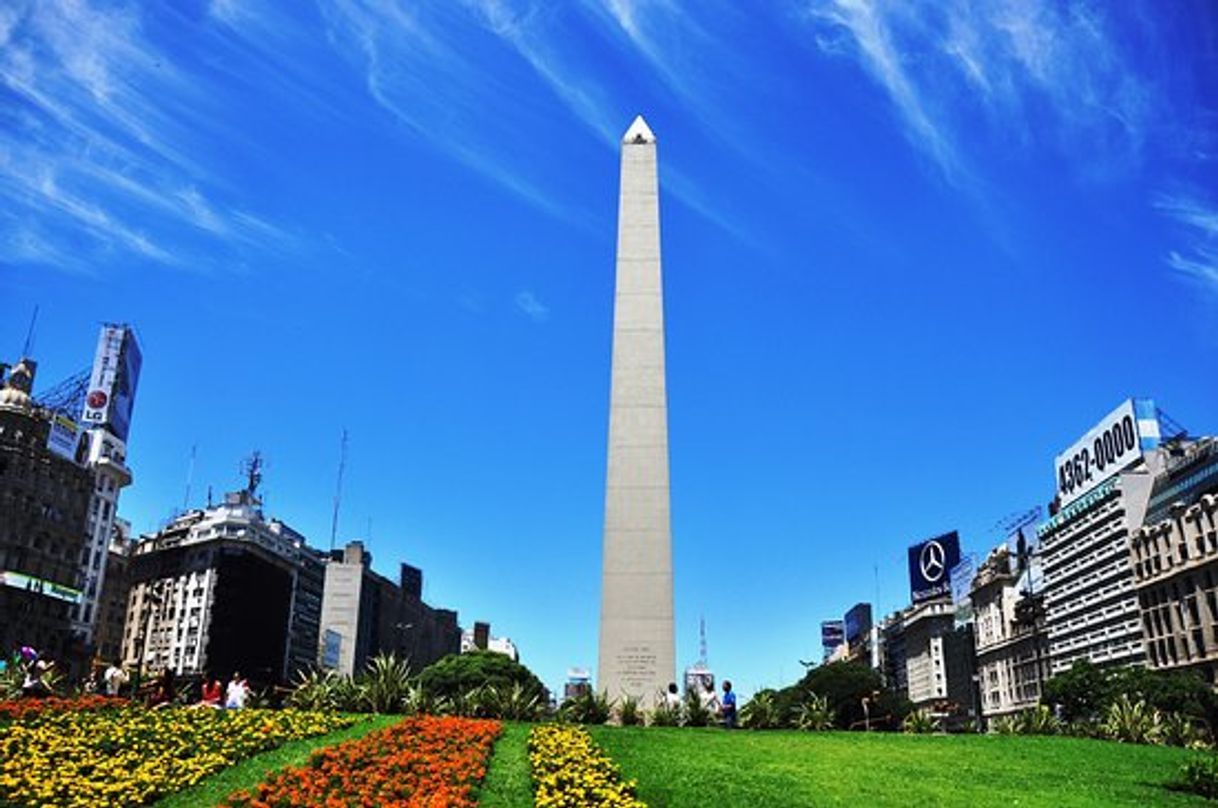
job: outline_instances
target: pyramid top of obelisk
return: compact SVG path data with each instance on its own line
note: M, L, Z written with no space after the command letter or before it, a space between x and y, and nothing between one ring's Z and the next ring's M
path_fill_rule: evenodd
M622 144L654 144L656 141L656 137L644 119L642 115L638 115L625 133L622 140Z

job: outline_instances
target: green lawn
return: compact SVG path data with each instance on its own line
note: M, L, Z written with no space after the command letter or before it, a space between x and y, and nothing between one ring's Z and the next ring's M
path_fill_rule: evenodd
M652 808L763 806L767 808L850 805L869 806L1096 806L1207 805L1204 800L1167 789L1164 784L1176 778L1181 763L1194 753L1172 748L1135 746L1072 738L989 736L908 736L899 734L755 732L694 729L591 727L595 739L639 785L639 796Z
M195 786L168 796L153 804L153 808L198 808L215 806L236 790L251 788L263 780L270 773L285 767L306 763L314 749L331 746L363 736L377 729L388 726L402 720L401 715L360 716L361 720L349 728L328 734L294 741L240 762L207 778Z
M533 804L532 785L526 746L528 735L533 725L505 722L502 734L496 743L488 773L479 794L479 808L527 808Z

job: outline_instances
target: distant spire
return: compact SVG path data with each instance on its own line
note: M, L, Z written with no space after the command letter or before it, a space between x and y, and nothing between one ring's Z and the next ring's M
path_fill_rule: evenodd
M656 137L644 119L642 115L638 115L625 133L622 140L623 144L631 145L634 144L654 144L656 141Z

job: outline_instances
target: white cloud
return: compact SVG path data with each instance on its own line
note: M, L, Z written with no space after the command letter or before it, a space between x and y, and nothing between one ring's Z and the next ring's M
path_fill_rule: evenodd
M20 212L21 223L4 233L0 260L56 265L66 251L47 247L54 243L71 243L78 262L93 254L121 254L165 265L184 266L191 250L254 244L248 215L217 200L213 172L194 157L194 147L214 120L206 83L181 71L171 56L151 43L137 8L77 0L41 0L7 6L0 15L0 87L10 95L0 136L0 200ZM272 238L273 228L259 232L262 239Z
M542 323L549 319L550 311L549 307L542 303L533 292L525 290L515 294L514 303L518 310L536 323Z
M983 135L1011 146L1030 145L1061 150L1087 172L1123 171L1139 164L1155 108L1153 85L1130 66L1101 8L1061 4L1047 0L1008 0L979 4L963 0L892 2L885 0L815 0L806 7L815 42L822 51L835 57L850 51L891 100L912 143L929 155L951 181L971 162L969 151ZM995 148L988 139L978 150Z
M1160 193L1153 199L1153 206L1175 223L1186 246L1182 250L1171 250L1166 257L1167 265L1178 272L1195 280L1202 281L1218 292L1218 207L1210 203L1198 193L1186 192Z

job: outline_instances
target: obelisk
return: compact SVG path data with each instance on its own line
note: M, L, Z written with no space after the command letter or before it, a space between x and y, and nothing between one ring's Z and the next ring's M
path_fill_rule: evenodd
M607 472L603 545L602 593L597 688L613 698L633 696L649 707L675 677L664 329L660 250L656 138L641 115L628 128L622 140Z

